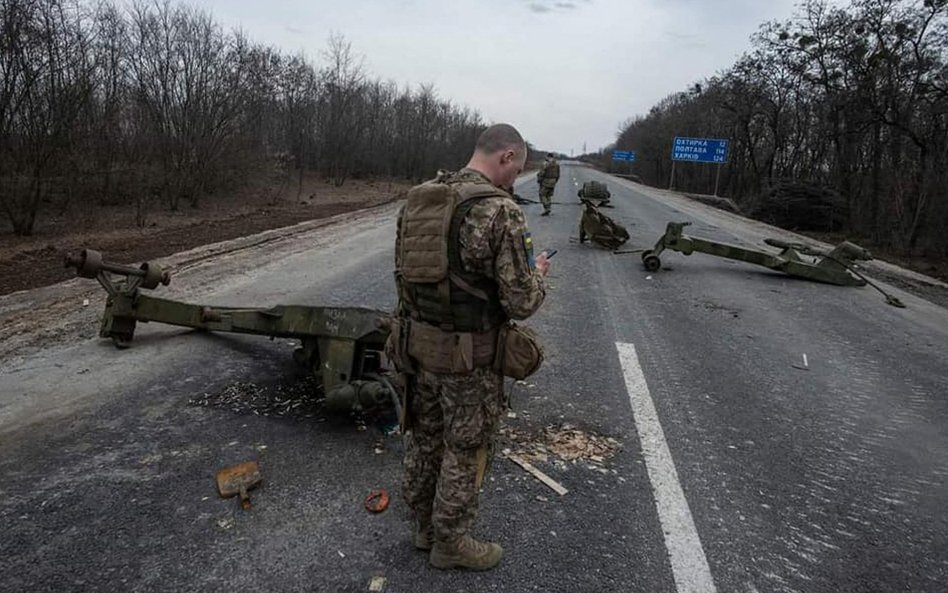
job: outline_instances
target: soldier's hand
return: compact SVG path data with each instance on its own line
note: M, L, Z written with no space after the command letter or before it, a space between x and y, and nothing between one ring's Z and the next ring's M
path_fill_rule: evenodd
M535 259L535 268L542 276L546 276L548 272L550 265L546 252L541 252Z

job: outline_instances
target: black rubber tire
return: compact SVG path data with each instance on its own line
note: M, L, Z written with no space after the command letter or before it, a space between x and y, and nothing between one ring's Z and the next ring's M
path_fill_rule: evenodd
M647 254L649 255L643 257L643 262L645 269L649 272L654 272L658 271L661 267L661 261L659 257L651 254Z

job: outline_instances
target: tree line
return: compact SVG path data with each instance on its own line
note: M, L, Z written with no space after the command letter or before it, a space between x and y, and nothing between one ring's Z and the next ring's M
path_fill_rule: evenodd
M185 206L196 207L209 192L236 188L262 178L277 180L287 189L300 191L305 171L316 171L337 186L354 177L381 176L418 180L441 167L460 167L485 124L476 111L440 98L431 84L408 88L372 77L344 37L332 35L318 62L251 41L242 31L225 31L208 13L162 0L123 6L109 0L0 0L0 213L18 235L32 234L43 203L62 210L99 204L135 204L141 225L148 209L159 205L175 210Z
M644 115L629 120L621 126L614 148L637 151L638 160L633 169L647 184L668 186L674 136L730 138L729 162L722 171L721 190L747 211L771 212L796 209L805 215L794 219L793 226L819 228L837 226L850 234L908 254L948 255L948 0L854 0L842 7L820 0L805 0L790 21L765 23L751 40L751 49L726 70L683 91L668 96ZM710 194L716 171L713 165L677 163L675 188ZM609 153L601 154L602 165L618 170L628 165L609 162Z

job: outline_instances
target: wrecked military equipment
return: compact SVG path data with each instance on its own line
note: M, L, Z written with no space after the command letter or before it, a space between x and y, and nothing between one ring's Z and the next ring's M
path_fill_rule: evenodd
M581 198L584 209L580 220L579 237L580 243L584 243L587 239L610 250L616 250L630 238L626 228L600 212L591 199Z
M801 243L792 243L770 238L763 240L768 245L781 250L777 254L687 235L682 232L691 222L668 222L665 233L656 243L653 249L645 250L641 255L646 271L655 272L661 268L660 254L667 249L680 252L686 256L698 252L759 265L797 277L842 286L864 286L870 284L884 295L888 304L899 307L905 307L898 299L890 295L864 277L855 267L857 261L867 261L872 259L871 254L863 248L846 240L829 251Z
M605 183L594 181L586 181L577 194L581 202L585 199L597 202L597 206L601 207L608 205L611 195Z
M208 331L240 333L301 340L301 347L294 352L294 360L311 371L321 384L327 410L338 411L368 409L392 403L398 409L397 392L382 366L384 345L389 332L386 313L366 308L281 305L265 308L213 307L153 297L142 293L142 289L153 289L170 283L170 273L151 263L146 263L137 268L104 262L100 252L84 249L79 255L67 255L65 265L76 269L79 277L96 279L108 294L99 334L102 338L110 338L118 349L130 347L137 322L156 322Z

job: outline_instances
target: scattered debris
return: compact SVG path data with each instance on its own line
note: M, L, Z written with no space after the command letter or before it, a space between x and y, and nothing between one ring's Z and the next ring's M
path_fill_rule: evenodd
M250 382L236 382L227 386L218 393L207 393L189 400L188 405L227 409L238 414L252 414L260 416L272 417L312 418L320 412L324 398L319 387L319 382L314 376L308 375L293 382L269 386L263 386Z
M383 589L386 582L385 577L379 576L375 576L370 580L369 589L367 589L371 592L381 592Z
M803 362L802 366L795 363L791 364L791 367L801 370L809 370L807 355L803 352L802 359L803 357Z
M562 496L568 493L567 489L544 473L525 460L514 454L507 448L504 452L504 456L519 466L560 495Z
M259 485L262 480L259 464L255 461L248 461L217 471L216 479L219 495L225 499L239 494L241 501L241 507L245 510L251 509L251 503L249 498L248 491Z
M235 521L232 517L226 517L217 520L216 523L219 528L223 530L228 530L234 527Z
M539 435L533 435L505 426L500 429L500 434L510 445L517 455L532 463L544 463L550 460L551 456L560 460L574 463L581 461L602 464L612 457L619 448L619 444L616 439L585 432L569 424L547 426Z
M390 500L389 495L385 489L378 489L370 492L364 501L364 507L369 511L373 513L378 513L382 512L388 508Z
M342 551L338 550L337 549L337 553L341 558L345 558L346 556Z

